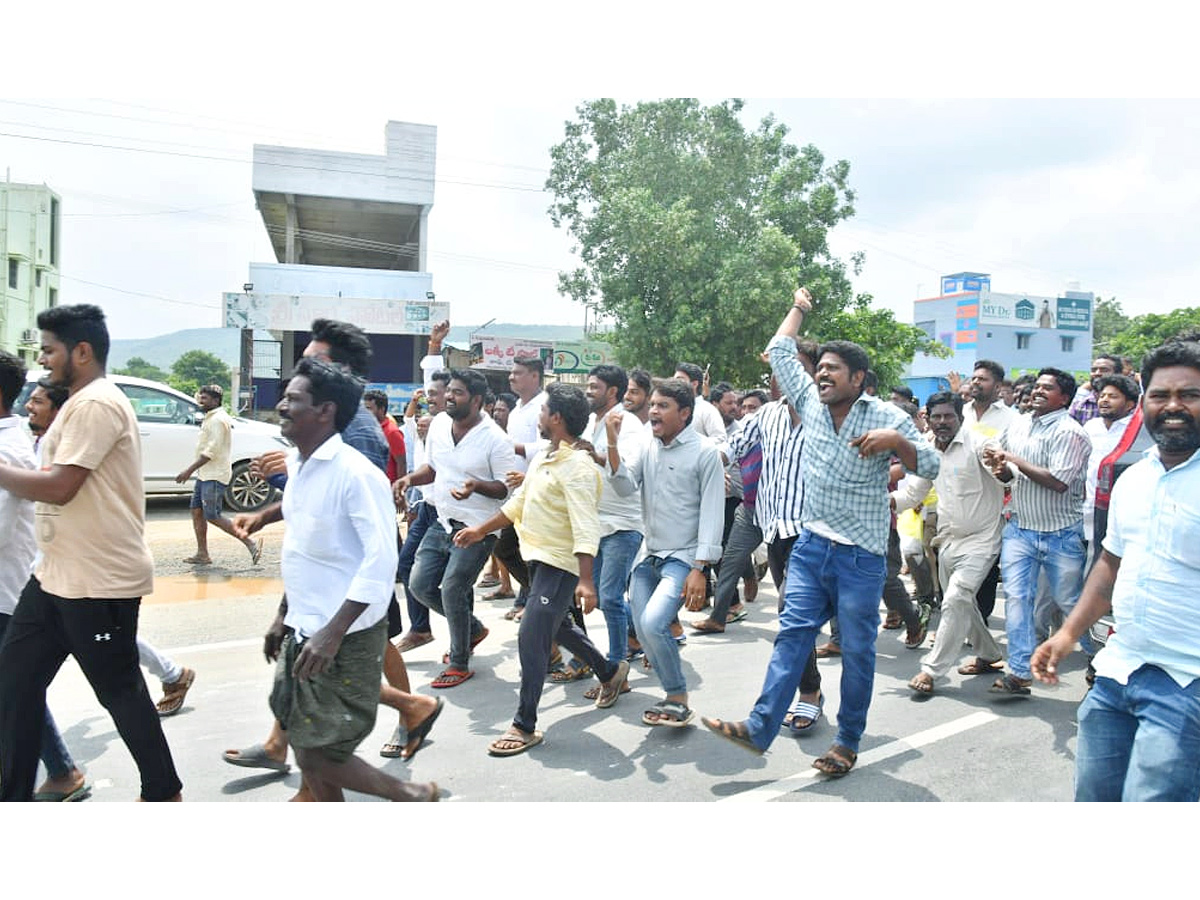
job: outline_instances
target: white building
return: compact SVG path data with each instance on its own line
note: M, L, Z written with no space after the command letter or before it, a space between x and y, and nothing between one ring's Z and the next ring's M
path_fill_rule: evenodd
M371 382L397 386L420 381L419 365L432 324L450 317L448 304L435 302L431 274L427 271L428 217L435 196L436 130L434 126L391 121L385 127L385 154L380 156L263 145L254 147L252 184L256 202L276 254L275 262L251 263L244 290L224 294L225 326L244 329L244 370L253 369L256 408L274 405L279 376L288 372L307 344L311 321L319 316L352 322L370 333L374 351ZM252 329L269 330L278 342L278 349L249 340ZM244 406L250 372L242 371L240 381Z
M45 185L18 184L0 181L0 248L4 250L3 280L0 284L0 348L20 356L30 365L37 359L40 340L36 322L38 313L58 304L61 233L61 198Z

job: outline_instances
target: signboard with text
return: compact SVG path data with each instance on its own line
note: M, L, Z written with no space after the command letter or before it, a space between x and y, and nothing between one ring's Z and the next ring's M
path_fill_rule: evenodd
M515 338L474 335L471 341L471 367L499 371L508 371L512 367L514 359L521 357L539 357L544 361L546 374L554 371L554 344L550 342L519 338Z
M594 341L590 342L572 342L568 343L558 342L554 343L554 370L556 374L585 374L597 365L608 364L616 364L616 356L613 347L605 342Z
M290 295L228 292L223 294L224 327L281 331L308 331L315 318L328 318L351 322L372 334L395 334L428 335L434 323L450 318L450 303L414 300L330 297L310 295Z
M1084 298L1073 298L1059 297L1057 301L1057 325L1058 329L1086 332L1090 332L1092 328L1091 315L1091 301Z

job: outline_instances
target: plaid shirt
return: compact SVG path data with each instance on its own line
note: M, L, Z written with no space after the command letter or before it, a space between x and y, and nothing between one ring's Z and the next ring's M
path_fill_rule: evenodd
M1069 407L1069 415L1081 425L1098 416L1098 396L1086 385L1082 385L1078 390Z
M775 336L767 347L776 380L804 421L805 441L801 458L805 486L802 515L805 525L819 520L872 554L886 555L891 514L888 488L891 453L880 453L861 460L857 449L850 447L850 442L868 431L882 428L898 430L915 448L917 455L916 474L932 480L940 470L940 458L931 444L923 439L908 415L895 406L863 393L853 404L839 431L835 431L828 408L820 402L815 384L796 357L795 342L789 337Z

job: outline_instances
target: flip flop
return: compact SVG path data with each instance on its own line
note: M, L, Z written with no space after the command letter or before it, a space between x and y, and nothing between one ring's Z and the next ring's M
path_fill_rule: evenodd
M746 618L748 614L744 608L739 610L728 613L726 619L726 625L742 621Z
M800 735L806 734L813 729L823 714L824 694L820 693L818 699L818 703L814 704L803 701L797 701L789 712L792 718L788 721L787 726L793 734ZM807 724L801 725L796 724L798 719L808 719Z
M958 668L957 673L965 675L972 675L995 674L1003 671L1004 667L1004 660L988 661L976 656L975 660Z
M629 690L626 679L630 668L627 661L622 660L618 665L616 672L607 682L602 683L601 690L596 697L595 704L596 708L603 709L609 708L615 704L620 694ZM618 687L610 693L607 693L607 686L615 683Z
M211 565L212 561L211 558L202 558L194 555L183 559L184 563L192 565Z
M261 558L265 539L260 537L250 550L252 565L257 565Z
M77 802L85 799L91 795L91 785L86 782L79 787L70 791L46 791L36 792L33 796L33 800L37 802Z
M285 773L290 772L290 765L286 762L280 762L270 758L262 744L257 744L242 750L226 750L221 757L228 763L235 766L254 768L263 768Z
M643 712L642 719L643 723L650 726L663 726L675 728L683 727L689 724L694 717L694 711L677 701L662 700L650 709ZM657 718L647 718L652 715Z
M422 746L426 737L445 706L445 700L439 696L436 700L435 709L418 725L408 734L406 746L416 740L417 744L406 756L402 751L398 756L405 760L411 760Z
M405 743L406 732L402 724L397 724L390 738L382 747L379 752L380 756L386 758L402 758L402 750Z
M431 687L436 689L449 688L460 685L473 676L474 672L470 670L460 670L447 668L431 683Z
M520 731L513 726L503 735L489 745L488 751L489 755L502 757L518 755L543 741L543 734L540 730L529 734ZM512 742L520 742L519 746L510 748L498 748L497 744L501 741Z

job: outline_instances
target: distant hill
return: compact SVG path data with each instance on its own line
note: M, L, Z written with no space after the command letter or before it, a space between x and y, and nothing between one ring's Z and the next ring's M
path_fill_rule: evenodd
M111 369L123 368L131 357L139 357L168 372L173 363L188 350L201 349L214 354L232 368L236 368L240 361L240 333L237 329L215 328L198 328L182 330L152 338L112 340L108 364ZM583 327L560 325L534 325L511 323L492 323L484 330L488 335L518 337L547 341L584 341ZM469 342L471 333L477 330L477 325L452 326L448 338L449 343L466 346ZM255 335L262 339L271 339L269 332L260 332Z

